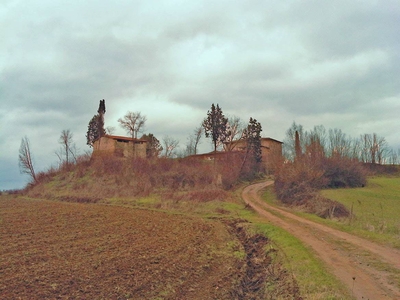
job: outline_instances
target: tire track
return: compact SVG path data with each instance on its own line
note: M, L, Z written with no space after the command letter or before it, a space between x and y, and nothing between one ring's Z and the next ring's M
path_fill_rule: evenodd
M269 205L262 201L260 197L260 191L274 182L272 181L265 182L252 185L245 188L242 193L242 197L247 204L273 224L284 229L312 248L320 259L325 262L334 275L342 281L351 290L357 299L400 299L400 292L398 288L386 282L380 272L371 268L367 271L361 266L348 256L343 256L337 248L335 241L344 241L357 247L359 251L368 251L380 257L384 261L388 263L395 268L400 269L400 251L379 245L372 242L332 228L310 221L278 208ZM279 215L271 213L276 211Z

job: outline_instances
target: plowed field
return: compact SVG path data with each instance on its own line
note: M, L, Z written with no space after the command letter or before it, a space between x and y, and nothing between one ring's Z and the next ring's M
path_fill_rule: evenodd
M236 258L235 253L238 240L230 234L227 226L218 221L137 209L93 204L68 203L39 200L12 199L2 197L0 201L0 299L233 299L232 292L240 280L243 259Z

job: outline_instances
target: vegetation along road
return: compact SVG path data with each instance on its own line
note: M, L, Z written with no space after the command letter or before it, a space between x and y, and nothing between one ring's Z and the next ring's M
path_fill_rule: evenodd
M388 270L392 269L400 270L400 251L377 244L367 240L329 227L303 218L284 210L270 205L261 200L260 193L262 190L273 183L271 180L266 182L250 185L243 190L242 196L245 202L271 223L284 229L313 249L317 256L327 265L328 269L350 289L356 299L400 299L400 289L393 281Z

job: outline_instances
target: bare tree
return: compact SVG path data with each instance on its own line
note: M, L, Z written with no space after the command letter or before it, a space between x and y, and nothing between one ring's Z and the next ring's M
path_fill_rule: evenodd
M357 138L351 138L350 141L350 148L349 157L353 159L355 159L359 161L362 161L362 157L361 159L362 153L362 147L361 140Z
M301 149L305 149L306 140L304 137L304 133L303 126L294 122L293 122L291 126L286 132L286 136L284 140L283 147L283 151L284 155L287 159L292 161L295 159L296 155L296 132L298 132L300 144Z
M314 126L312 130L305 132L306 146L311 144L312 143L316 143L320 145L324 150L325 151L327 151L327 135L325 127L323 125Z
M329 147L329 152L331 156L348 157L350 156L350 139L348 139L345 133L343 133L341 129L340 129L334 128L336 129L330 129L329 132L329 143L328 141Z
M203 127L202 126L198 126L200 127L195 128L193 134L188 137L187 140L186 149L183 151L182 156L192 155L196 155L197 153L197 149L201 139L203 131Z
M38 182L35 171L34 172L33 160L30 148L30 143L27 137L25 136L21 141L21 143L19 151L19 164L20 172L29 175L33 181L33 182L37 183Z
M374 137L373 139L376 144L377 152L376 151L377 160L378 164L384 164L385 162L386 157L388 156L389 150L389 148L386 139L383 137L378 136L375 132L373 135Z
M74 161L76 160L76 156L74 152L72 151L73 147L73 139L72 141L73 135L69 129L67 130L62 130L59 140L59 142L62 146L63 154L65 157L65 161L68 166L70 162L71 164L71 157Z
M305 132L306 146L304 150L306 155L311 158L311 161L317 164L321 162L322 158L326 156L326 144L327 140L325 127L322 125L317 125L319 126L314 126L313 130Z
M388 163L392 165L394 165L398 164L399 160L399 153L400 151L397 151L392 148L388 152L388 156L389 160Z
M142 116L140 112L132 112L128 111L126 115L122 118L118 119L118 123L119 122L121 127L125 129L130 134L132 138L137 138L138 133L142 130L147 120L146 116Z
M193 135L193 149L194 154L197 154L197 150L198 146L200 143L203 131L203 127L202 126L198 126L200 127L195 128Z
M186 147L181 156L183 157L193 155L197 154L195 152L194 140L194 136L193 135L189 135L187 139Z
M365 163L370 162L369 153L370 135L368 134L364 134L360 136L360 141L361 141L360 145L361 155L361 161Z
M225 141L224 147L225 151L232 151L235 147L236 146L235 141L240 141L243 137L244 132L246 128L246 126L239 117L235 116L228 118L227 129L227 135Z
M362 151L362 161L374 164L379 163L377 164L382 164L387 153L388 149L387 143L384 137L380 137L375 133L371 134L365 134L361 135Z
M111 135L113 135L115 132L116 128L112 126L109 126L105 128L106 134Z
M179 143L179 141L168 136L165 136L163 139L164 148L165 152L164 151L164 156L168 158L173 157L175 154L175 150L177 147Z

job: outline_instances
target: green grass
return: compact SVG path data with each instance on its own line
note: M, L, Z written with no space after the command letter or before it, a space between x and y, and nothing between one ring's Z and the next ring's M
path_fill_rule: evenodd
M346 231L350 231L360 235L382 243L388 243L400 249L400 177L373 177L368 179L368 183L366 187L362 188L348 189L335 189L321 191L322 195L330 199L338 201L344 204L349 210L353 212L354 217L342 222L343 227Z
M273 245L283 252L285 256L282 260L285 267L292 272L300 287L301 295L308 299L353 299L350 294L340 281L335 278L326 268L321 261L316 258L312 250L304 245L303 243L282 229L263 222L256 222L256 227L271 240Z
M400 177L370 177L367 186L362 188L332 189L320 191L322 195L328 198L342 203L351 211L353 211L353 217L339 220L335 219L323 219L315 215L291 210L292 213L313 221L319 223L383 244L391 246L400 249ZM263 194L263 199L268 203L275 206L281 206L281 204L277 199L272 187L268 187Z
M267 222L252 210L245 207L244 203L220 203L221 207L225 210L229 211L231 216L248 220L252 224L254 231L262 234L268 237L271 242L267 247L266 251L276 248L278 255L277 259L292 273L299 285L301 295L307 299L316 300L321 299L352 299L352 297L344 285L331 274L320 260L316 258L314 253L311 248L306 247L301 241L294 237L286 231Z

